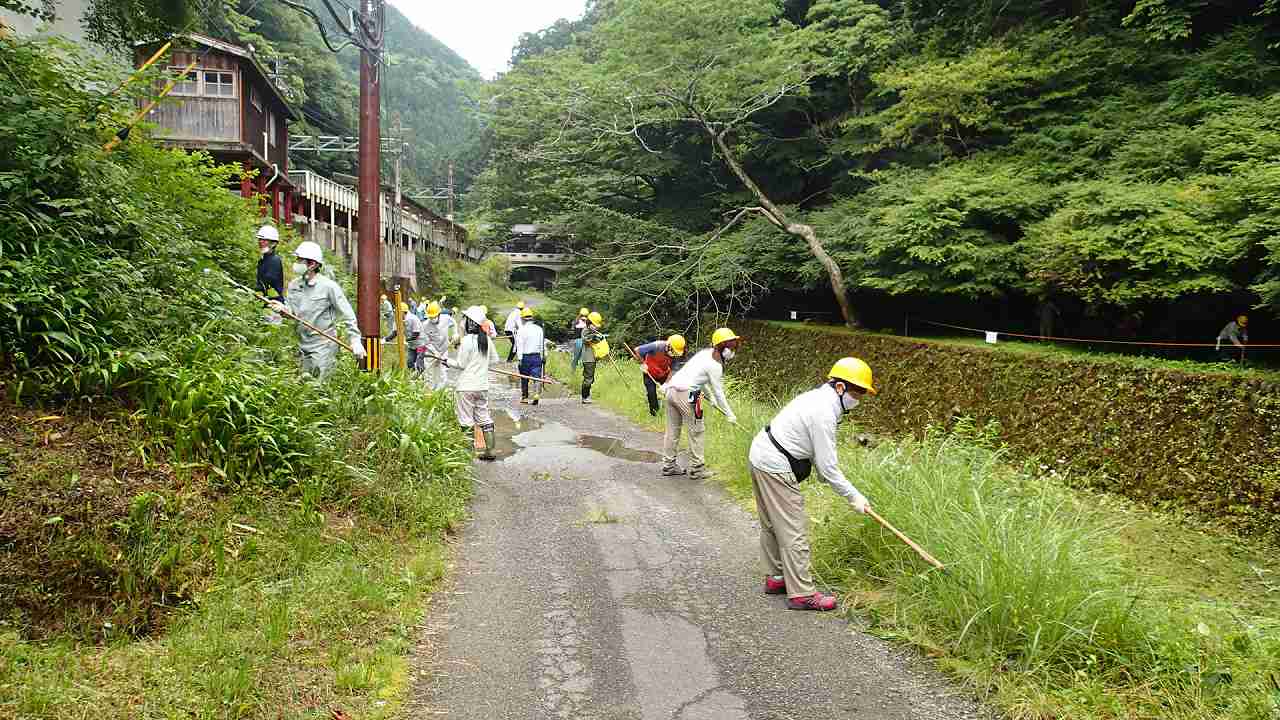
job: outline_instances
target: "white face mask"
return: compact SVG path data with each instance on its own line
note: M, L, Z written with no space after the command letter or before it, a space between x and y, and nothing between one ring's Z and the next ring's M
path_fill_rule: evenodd
M860 401L852 392L846 391L841 397L842 411L846 413L853 410L858 405Z
M727 347L721 350L721 356L724 362L731 361L735 354L733 349Z
M269 245L260 246L260 254L265 255L269 253L270 249Z
M295 275L301 276L305 275L308 271L307 267L304 263L300 262L296 262L292 264L292 269Z

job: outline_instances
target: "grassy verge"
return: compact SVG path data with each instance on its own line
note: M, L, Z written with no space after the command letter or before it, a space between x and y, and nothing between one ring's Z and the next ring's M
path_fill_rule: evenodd
M470 489L468 453L452 422L451 403L393 372L374 379L346 367L324 386L297 381L295 392L324 398L324 467L273 485L228 480L210 463L181 461L172 453L170 437L149 431L142 412L67 409L53 414L5 406L4 415L19 421L0 437L0 531L9 536L0 586L0 716L30 718L128 717L133 718L314 718L338 706L362 719L396 717L408 683L407 657L429 593L444 570L442 534L463 517Z
M806 484L817 575L869 621L873 633L909 642L1015 718L1280 718L1280 563L1271 547L1209 532L1108 496L1077 491L1010 466L987 431L962 424L957 432L860 448L851 441L855 427L842 427L842 463L847 474L884 515L949 565L947 574L932 572L885 532L854 513L820 482ZM743 429L732 428L713 412L708 424L707 455L722 484L744 505L752 503L745 459L752 435L775 413L778 399L751 399L740 386L729 389ZM622 363L629 388L611 368L600 366L593 396L602 404L657 432L661 421L649 418L634 363ZM554 357L556 373L565 375L564 358Z

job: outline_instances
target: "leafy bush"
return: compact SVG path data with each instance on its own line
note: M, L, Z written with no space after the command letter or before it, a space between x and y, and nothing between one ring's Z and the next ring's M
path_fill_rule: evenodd
M0 357L24 378L15 391L78 394L108 391L154 360L154 352L187 330L219 316L211 279L201 277L200 268L212 263L246 277L253 266L252 226L256 218L243 201L225 190L236 170L212 165L207 157L160 150L146 142L129 142L106 154L101 145L124 120L129 98L108 99L83 87L84 77L113 77L107 66L44 43L0 39L0 310Z
M1207 372L1194 373L1080 359L1029 356L883 335L742 320L737 331L751 338L734 373L756 387L775 390L818 381L837 357L854 353L873 367L885 399L860 410L860 422L877 431L900 436L918 435L932 425L946 425L967 416L982 424L995 421L1015 458L1038 461L1047 470L1143 501L1192 509L1216 521L1250 533L1275 533L1280 512L1280 434L1280 385L1274 381ZM768 348L789 347L788 353L768 352Z

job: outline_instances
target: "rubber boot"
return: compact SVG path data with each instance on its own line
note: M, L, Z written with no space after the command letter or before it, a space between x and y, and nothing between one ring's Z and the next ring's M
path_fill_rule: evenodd
M492 430L483 431L483 435L485 446L483 452L479 455L479 459L487 461L494 461L496 457L493 452L495 446L494 433Z

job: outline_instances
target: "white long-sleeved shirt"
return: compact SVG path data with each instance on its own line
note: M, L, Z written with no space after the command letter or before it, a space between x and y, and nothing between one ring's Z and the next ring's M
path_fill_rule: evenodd
M468 333L461 341L456 364L460 371L456 385L457 392L483 392L488 390L490 386L489 372L490 364L500 362L492 339L487 339L488 350L487 354L480 351L478 345L478 335Z
M522 358L527 354L540 354L544 353L545 339L544 329L538 324L534 322L527 322L517 331L515 342L517 358Z
M722 383L723 367L712 355L713 349L708 348L697 353L678 371L670 379L666 384L667 388L683 391L696 390L709 391L713 402L722 410L731 422L736 422L736 418L725 397Z
M793 398L769 423L772 435L793 458L811 460L816 470L837 494L851 501L862 496L844 475L839 466L835 442L837 425L841 415L840 398L828 383ZM749 463L762 471L773 473L790 473L791 467L785 456L775 448L763 428L752 441L749 453Z
M521 309L513 309L508 315L505 322L504 329L507 332L513 333L519 330L523 324L523 321L520 314L521 313Z

